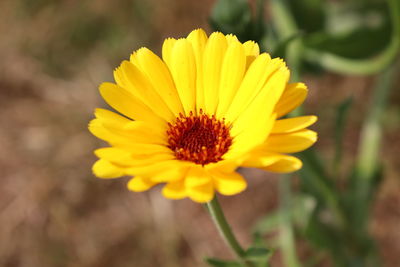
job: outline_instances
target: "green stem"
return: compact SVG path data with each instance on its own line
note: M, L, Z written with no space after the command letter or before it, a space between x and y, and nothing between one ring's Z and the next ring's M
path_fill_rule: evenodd
M300 266L298 259L297 260L296 248L294 240L295 240L293 230L290 211L291 211L291 190L290 186L291 176L287 175L283 175L279 181L279 189L281 217L280 220L281 224L280 229L280 242L282 247L284 264L285 266L296 267Z
M276 26L279 38L284 40L293 36L299 33L299 30L293 17L290 13L286 1L282 0L272 0L271 3L273 19L273 22ZM291 81L299 81L301 65L303 46L302 40L297 38L289 43L286 53L286 58L291 70Z
M206 204L214 223L219 231L220 234L227 244L231 249L242 264L247 267L251 267L250 263L245 259L245 252L235 237L232 231L230 226L227 221L218 200L217 196L215 195L214 199Z
M370 106L368 117L366 119L362 128L358 161L358 170L361 177L365 179L371 179L377 167L378 158L381 136L381 126L382 116L385 109L387 100L395 73L396 65L393 65L378 76L377 84L375 88L372 102Z
M291 207L291 192L290 183L291 177L288 175L284 175L280 178L279 185L279 189L281 217L280 219L281 223L280 228L280 242L282 250L282 255L285 266L296 267L301 266L297 257L295 239L293 229L291 214L290 215ZM280 39L286 39L298 33L298 29L293 17L288 11L287 2L280 0L273 0L271 3L273 18L273 22L275 23ZM286 58L291 70L291 81L300 81L301 56L303 48L302 40L298 39L291 42L287 47ZM295 116L300 114L302 111L298 108L290 114Z
M276 25L278 33L281 38L287 38L299 32L299 30L293 17L289 11L286 0L272 0L271 4L273 12L273 21ZM305 49L302 40L298 39L293 41L288 47L286 59L291 70L291 82L297 82L301 80L301 64L303 53ZM340 207L334 192L320 180L313 180L314 185L319 189L325 199L328 206L335 213L339 226L344 228L345 221L345 217ZM300 116L302 113L301 107L293 111L289 116ZM315 168L311 163L308 167ZM311 154L316 152L310 151ZM290 251L287 252L290 256Z

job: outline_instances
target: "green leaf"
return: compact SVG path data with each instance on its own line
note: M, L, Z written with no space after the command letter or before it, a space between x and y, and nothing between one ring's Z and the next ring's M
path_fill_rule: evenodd
M315 209L317 204L315 198L309 195L305 194L297 194L292 198L291 211L292 221L293 221L295 225L303 229L308 225L310 218L312 215Z
M252 235L253 243L252 241L252 246L257 247L264 247L265 245L264 239L262 235L259 231L254 231Z
M381 1L378 6L376 4L372 5L367 3L353 3L356 1L347 2L344 1L325 3L327 18L327 24L325 28L314 34L309 35L305 40L306 45L311 48L322 50L336 55L348 58L357 59L367 58L372 56L381 52L390 41L391 33L390 17L389 10L385 2Z
M341 161L342 156L343 140L344 130L346 125L347 119L351 105L352 105L353 99L352 97L349 97L341 103L340 104L336 109L336 113L335 130L334 134L335 146L335 152L333 166L334 173L334 177L338 175L339 173L339 168Z
M216 3L211 13L210 22L214 29L218 30L226 34L229 33L233 33L239 35L244 34L248 29L251 23L251 12L250 7L248 1L244 0L220 0L216 2Z
M247 0L218 0L212 10L209 22L212 28L225 34L234 34L238 37L240 41L244 42L248 40L253 40L260 43L265 31L265 28L262 11L264 6L264 0L259 0L257 4L257 13L256 17L253 17L249 3Z
M309 149L299 154L304 164L300 172L301 182L301 187L302 191L313 196L317 200L318 205L324 208L328 208L333 215L333 220L339 227L345 227L346 221L340 201L340 193L337 189L336 186L326 173L326 169L318 154L316 153L314 149Z
M258 221L254 227L253 232L257 234L265 234L269 233L278 229L280 224L280 220L281 216L280 211L275 211L267 215L258 220Z
M260 261L267 262L268 260L272 255L272 251L266 248L262 247L251 247L247 249L245 253L245 257L250 260L253 261L259 262Z
M339 233L334 227L326 223L321 220L321 213L326 212L326 210L316 210L312 216L309 224L306 229L305 234L308 240L312 242L315 246L321 249L327 249L336 252L341 248L338 248L343 240L340 240Z
M316 204L314 197L304 194L295 195L290 204L290 208L289 213L294 224L302 228L306 227L307 224L312 213L315 208ZM262 244L259 238L260 235L270 233L276 230L280 227L282 213L280 209L263 217L257 222L253 230L254 242L252 243L256 246L262 245Z
M372 175L370 179L365 179L365 177L361 177L357 167L354 167L352 173L350 174L349 181L350 181L347 192L343 196L343 202L346 209L347 215L353 228L355 232L364 230L362 226L368 221L370 214L371 206L374 202L376 195L376 193L382 180L384 175L383 171L383 167L380 163ZM360 188L365 188L365 192L361 191Z
M325 16L324 7L326 5L325 1L319 0L301 0L303 1L295 0L287 0L289 8L295 19L296 23L301 30L308 32L314 32L323 29L326 20Z
M378 27L374 28L365 27L365 26L350 31L333 34L332 33L322 32L317 34L309 35L305 40L305 45L310 48L334 54L338 56L355 59L369 58L381 52L387 45L390 41L390 25L387 20Z
M292 42L293 41L298 39L302 37L303 35L303 34L299 32L277 43L273 50L272 55L275 59L275 57L286 58L286 54L287 48Z
M386 9L390 15L388 16L383 15L384 19L390 17L391 27L386 27L391 29L391 34L390 41L386 42L384 47L379 52L369 56L365 56L358 58L353 58L357 51L354 50L363 50L363 47L368 47L370 43L375 42L376 37L368 33L368 37L361 41L358 39L353 41L358 45L353 48L354 53L347 51L347 45L343 44L339 47L344 47L349 56L344 56L340 52L335 53L326 51L324 47L318 48L312 48L310 44L304 50L304 57L308 62L322 67L331 71L347 74L355 74L360 75L373 74L381 71L394 61L400 50L400 2L397 0L387 0L388 7ZM381 25L381 29L385 32L386 28ZM382 34L378 30L377 34Z
M229 261L221 260L213 258L206 258L205 260L210 266L219 267L244 267L241 264L235 261Z

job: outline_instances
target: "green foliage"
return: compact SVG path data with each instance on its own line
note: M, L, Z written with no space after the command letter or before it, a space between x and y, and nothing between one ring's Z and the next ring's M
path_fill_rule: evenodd
M320 31L324 29L326 23L326 19L324 7L327 1L319 0L305 0L301 1L295 0L288 0L288 8L292 14L299 28L308 33Z
M353 102L353 98L349 97L342 102L336 109L336 118L334 128L335 151L334 155L333 166L333 172L335 177L340 176L339 169L341 162L343 151L343 138L346 124L351 106Z
M294 41L302 37L304 35L300 33L296 33L282 40L277 42L274 46L272 50L271 54L273 57L277 57L284 58L286 54L286 52L290 44Z
M327 52L344 57L358 59L367 58L378 53L384 49L390 40L390 25L387 21L379 27L371 29L372 28L363 27L350 32L346 32L337 34L325 33L316 34L311 36L305 40L306 45L311 48ZM364 44L368 42L368 46Z
M270 258L273 254L273 252L262 245L258 245L256 246L252 246L247 249L245 253L245 258L255 267L269 267L268 263L270 259Z
M353 2L341 2L337 3L330 3L326 9L326 20L329 27L322 28L314 34L311 34L304 40L307 47L333 54L347 58L357 59L368 58L384 50L391 39L392 25L391 25L389 8L385 2L381 2L362 6L357 5Z
M226 261L212 258L208 258L205 260L210 266L219 267L244 267L241 264L235 261Z
M273 254L273 250L269 249L266 245L263 239L261 232L255 231L253 235L253 241L250 247L245 250L242 256L243 261L230 261L213 258L208 258L204 260L211 266L220 267L268 267L270 258Z
M247 0L219 0L214 8L211 19L213 28L226 33L234 33L243 41L250 39L269 45L267 50L274 56L286 58L296 78L300 72L332 71L347 75L380 74L372 97L373 102L363 124L358 158L354 159L347 170L343 168L344 138L352 104L356 100L350 97L344 100L334 108L336 116L332 126L334 130L331 137L334 141L334 148L331 163L315 147L298 154L304 164L299 174L301 179L299 190L291 197L281 197L286 203L280 209L261 218L256 224L253 230L254 236L262 238L278 230L285 231L286 227L293 225L297 237L307 240L315 252L305 266L319 266L320 260L329 256L337 267L379 267L379 259L375 244L368 231L368 223L374 197L383 177L383 168L378 155L380 146L382 113L388 96L395 67L390 67L399 54L400 48L400 2L395 0L333 1L311 0L271 0L272 21L267 28L258 18L263 17L259 14L253 20ZM267 256L267 250L255 249L251 253L264 252ZM281 240L282 253L285 254L285 246ZM287 189L280 194L292 194ZM276 242L273 234L269 241ZM294 267L298 265L292 261Z
M289 204L289 212L291 219L296 226L303 228L307 225L313 212L316 207L316 202L313 198L305 194L296 194ZM281 221L282 215L282 210L278 210L268 214L258 220L253 229L254 236L266 234L270 233L279 229Z
M218 0L215 5L211 13L210 19L210 23L213 28L225 34L234 33L242 41L253 40L260 41L265 32L265 28L263 20L263 13L259 12L256 16L253 16L250 6L247 0ZM262 11L264 4L263 0L258 0L258 5L257 10Z

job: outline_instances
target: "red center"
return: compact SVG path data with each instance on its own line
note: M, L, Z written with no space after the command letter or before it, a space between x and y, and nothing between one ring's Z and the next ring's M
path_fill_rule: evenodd
M204 115L200 109L200 115L196 116L191 112L188 118L181 114L176 119L175 124L168 124L169 128L167 131L169 148L174 151L177 159L191 161L198 164L204 165L222 160L222 156L227 152L232 143L232 139L229 133L229 126L226 125L224 119L218 121L213 114L213 116Z

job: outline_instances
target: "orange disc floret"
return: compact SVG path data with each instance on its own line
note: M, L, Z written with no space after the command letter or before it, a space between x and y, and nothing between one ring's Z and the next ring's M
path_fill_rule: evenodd
M192 111L188 117L181 114L176 119L174 124L168 123L169 128L167 131L169 147L174 152L177 159L182 160L191 161L197 164L204 165L222 160L223 155L228 151L232 143L232 138L229 133L230 129L229 125L226 124L224 119L218 120L214 115L210 116L204 113L201 109L198 115L194 115Z

